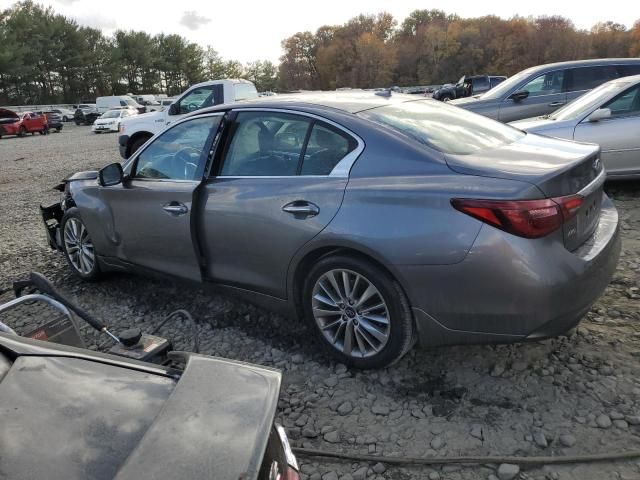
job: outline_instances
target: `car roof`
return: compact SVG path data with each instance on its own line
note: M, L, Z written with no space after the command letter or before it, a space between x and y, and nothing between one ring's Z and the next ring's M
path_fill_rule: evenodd
M550 70L554 70L560 68L572 68L593 66L602 65L633 64L640 64L640 58L602 58L598 59L591 59L568 61L545 64L532 67L524 70L534 72Z
M357 91L326 92L307 92L292 94L282 94L277 96L265 97L211 107L194 112L194 115L234 108L254 108L303 109L315 106L324 107L349 113L356 113L375 108L417 100L415 95L393 93L389 96L379 95L372 91L361 90Z

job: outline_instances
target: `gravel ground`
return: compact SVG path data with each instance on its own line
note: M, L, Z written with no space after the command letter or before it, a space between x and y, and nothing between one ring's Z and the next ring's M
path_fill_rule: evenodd
M622 218L623 251L617 272L610 286L575 332L568 336L534 343L503 346L469 346L413 351L392 368L366 372L350 370L326 357L304 326L230 298L181 285L126 275L112 275L98 283L83 283L72 276L62 256L48 249L37 207L58 197L50 188L65 176L79 170L96 169L118 159L115 134L93 135L88 128L69 125L58 135L0 139L0 207L3 221L0 225L0 287L35 270L41 272L83 306L109 322L117 331L133 323L149 330L171 311L184 307L197 319L203 352L279 368L285 376L277 414L295 445L367 454L423 456L446 455L566 455L640 449L640 313L640 182L608 185ZM385 479L640 479L640 461L544 467L518 471L502 465L424 468L398 468L381 464L337 463L301 458L303 477L314 480ZM189 325L176 322L161 333L174 339L179 348L190 348ZM25 312L26 323L34 318Z

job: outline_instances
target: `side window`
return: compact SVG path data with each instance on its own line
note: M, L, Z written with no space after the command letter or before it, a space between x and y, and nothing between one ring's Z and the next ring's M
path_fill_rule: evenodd
M127 104L124 100L120 100L119 102L121 107L122 105L123 107L127 106Z
M606 65L604 66L588 67L576 68L569 71L570 75L570 79L568 87L568 92L588 90L592 89L608 81L618 77L618 73L616 67L613 65Z
M338 130L328 126L316 122L313 127L305 153L300 174L303 175L329 175L335 166L350 152L355 149L357 144L353 138Z
M504 79L495 77L490 79L490 88L493 88L504 81Z
M222 116L209 116L194 119L178 124L155 139L153 143L143 150L137 158L134 178L147 179L197 180L203 150L212 131L216 131Z
M239 112L234 127L235 132L227 149L220 174L222 176L293 176L297 174L298 166L311 120L306 117L291 114L270 112Z
M489 82L487 77L482 77L484 78L478 78L473 80L472 83L472 93L477 93L485 91L489 89Z
M620 77L636 75L640 74L640 65L619 65L618 67L619 75Z
M179 102L179 114L185 114L204 108L216 105L223 102L222 93L222 85L210 85L208 86L200 87L193 90L186 94Z
M613 117L640 115L640 83L617 96L604 105L603 108L609 108Z
M563 92L564 71L560 70L560 71L549 72L535 78L519 89L519 91L529 91L529 97L531 97L561 93Z

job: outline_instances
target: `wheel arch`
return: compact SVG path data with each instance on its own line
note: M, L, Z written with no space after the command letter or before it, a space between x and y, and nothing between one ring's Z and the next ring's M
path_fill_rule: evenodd
M150 132L145 130L141 130L134 133L130 136L127 142L127 159L131 156L133 152L131 150L133 144L139 140L144 138L147 142L154 134Z

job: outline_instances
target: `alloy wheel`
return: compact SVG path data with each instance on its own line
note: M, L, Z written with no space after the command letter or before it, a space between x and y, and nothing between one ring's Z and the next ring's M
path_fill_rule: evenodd
M333 269L321 275L316 282L312 291L312 309L315 321L325 339L336 349L349 357L364 358L378 354L386 345L389 340L390 330L390 316L386 301L376 287L362 274L346 269Z
M65 223L64 230L64 238L65 250L70 262L76 270L85 275L89 275L93 270L95 266L95 256L94 247L86 229L82 222L76 218L71 218Z

